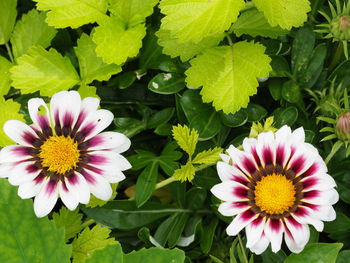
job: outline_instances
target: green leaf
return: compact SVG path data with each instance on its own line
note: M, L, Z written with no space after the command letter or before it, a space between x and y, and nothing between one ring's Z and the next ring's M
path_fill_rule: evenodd
M90 258L89 258L84 262L89 263L101 263L102 258L104 262L109 263L123 263L123 252L120 244L115 244L117 245L109 245L104 248L100 250L95 251Z
M124 263L135 263L139 262L146 263L163 263L167 262L176 263L183 263L185 259L185 255L184 251L174 248L176 249L169 250L171 249L166 249L155 247L147 249L144 248L138 251L134 251L128 254L124 254Z
M186 165L181 165L180 169L175 170L174 174L173 176L178 180L182 182L186 181L190 181L191 182L194 178L195 173L195 169L191 162L187 162Z
M193 117L190 122L190 128L193 129L197 130L199 134L199 140L208 140L214 137L220 130L222 126L220 119L217 112L215 110L211 109L212 110L202 112Z
M139 24L144 22L146 17L147 17L153 13L153 8L158 2L158 0L146 0L148 1L142 0L109 0L110 4L109 11L119 19L125 23L126 27L132 27Z
M77 42L78 46L74 48L76 54L78 58L79 64L80 74L82 81L86 84L90 84L93 80L104 81L109 80L111 76L120 72L121 71L121 67L117 65L113 64L108 64L104 63L102 59L96 56L95 48L96 50L96 44L92 40L87 34L82 34L80 38L79 38Z
M9 39L15 23L17 14L16 5L17 7L17 0L1 0L0 3L0 45L6 44L7 43Z
M43 12L40 13L34 9L23 15L21 19L17 22L13 32L10 40L12 45L12 49L14 57L17 58L26 53L29 49L31 47L35 45L39 45L46 49L51 44L51 40L56 36L57 31L55 28L48 26L46 22L45 23L46 14Z
M0 96L6 95L8 92L11 86L10 72L9 71L12 66L12 63L5 58L1 56L0 57Z
M18 64L10 69L11 75L13 82L12 84L15 88L20 89L22 93L31 93L39 90L42 96L51 96L57 92L60 91L69 89L79 82L79 77L76 71L72 65L68 57L64 57L52 48L47 52L43 47L35 46L30 48L27 54L22 56L17 60Z
M59 1L55 0L34 0L37 4L37 10L48 11L47 16L46 22L51 26L58 28L64 28L66 27L77 28L83 25L90 23L98 22L106 16L105 14L107 10L107 0L63 0Z
M31 199L23 200L17 196L17 191L16 187L10 186L7 180L0 180L0 194L1 198L0 205L0 215L1 219L0 234L1 238L0 247L0 262L13 263L23 262L30 263L44 262L53 263L66 263L70 262L71 246L64 243L64 233L63 229L58 229L53 221L48 220L48 217L38 219L33 212L33 202Z
M186 80L188 85L193 88L198 88L202 86L201 94L204 102L212 102L216 110L222 110L226 113L233 113L237 111L242 107L247 107L249 100L249 96L256 94L258 84L257 77L267 77L271 69L269 64L271 60L268 56L264 54L265 47L257 43L243 41L236 43L232 46L223 46L207 49L203 54L198 56L190 61L191 67L185 73L187 76Z
M142 208L137 208L135 201L123 200L116 201L111 201L107 203L104 207L100 208L81 208L86 213L88 217L94 219L98 222L104 225L114 228L124 230L128 230L135 229L153 222L159 219L167 216L177 212L181 212L182 208L178 210L169 205L149 201L142 206Z
M296 107L292 106L291 106L289 107L288 107L279 112L275 119L275 122L274 127L280 128L281 127L285 125L292 126L296 121L298 117L298 110Z
M285 261L285 263L301 263L299 262L308 263L335 263L338 254L340 249L342 248L343 244L339 243L313 243L305 246L304 250L301 253L297 254L292 253Z
M83 228L82 223L83 214L79 214L79 209L72 211L69 210L65 207L63 205L58 214L57 212L53 213L53 220L58 228L64 228L65 232L65 240L66 242L71 238L75 237Z
M216 218L211 218L210 222L208 224L204 224L203 227L201 234L200 241L200 247L203 253L208 254L211 249L213 241L215 235L215 231L218 224L218 219Z
M220 158L219 154L223 152L223 149L219 147L214 147L216 148L204 151L203 151L197 154L195 158L193 159L192 163L197 164L215 164Z
M5 101L3 97L1 95L0 98L0 127L4 125L6 121L11 120L17 120L24 121L23 115L19 113L20 108L21 106L19 103L15 102L10 99ZM15 144L14 143L4 132L2 128L1 128L0 131L0 147L4 147L11 144Z
M118 244L113 238L109 238L109 233L110 235L111 230L106 227L103 227L99 225L95 225L92 229L86 228L79 235L72 243L73 249L72 255L73 263L82 263L91 256L93 252L97 250L102 249L109 245Z
M136 196L135 200L138 207L140 207L149 199L153 192L158 178L158 163L153 161L150 165L146 166L146 167L141 174L140 174L136 183Z
M156 93L163 94L172 94L176 93L185 88L184 76L182 74L170 73L158 73L156 76L151 79L148 85L148 89Z
M99 98L99 97L96 92L97 90L97 88L93 86L85 85L83 85L79 87L78 91L81 97L83 98L90 97L94 97Z
M192 156L195 150L199 135L197 131L193 129L191 131L186 125L182 126L179 123L178 126L173 126L173 131L172 129L173 136L180 148L186 152L187 152L190 157Z
M96 49L96 53L98 57L102 57L103 61L109 64L114 63L119 65L125 62L129 58L134 57L138 54L139 50L142 46L142 40L146 33L146 28L144 24L140 24L133 27L125 28L125 25L118 18L114 17L109 17L108 19L104 19L96 29L93 35L93 40L97 45Z
M93 195L90 196L90 200L88 204L86 204L86 207L90 207L93 208L98 206L100 207L104 205L110 201L115 199L116 195L117 195L117 191L118 183L111 183L111 185L113 192L111 198L110 197L109 201L106 201L99 199Z
M191 41L198 43L204 38L213 34L225 32L237 18L239 11L243 8L245 4L243 0L219 0L215 1L199 0L163 0L160 4L161 11L165 16L162 20L162 30L166 30L170 31L172 36L177 38L180 43Z
M278 26L272 27L267 21L264 15L255 8L251 8L241 14L238 19L233 26L233 31L237 36L241 36L242 34L246 34L254 37L259 36L274 38L284 35L288 33L288 31L283 29Z
M291 0L268 0L270 1L262 0L252 0L258 10L262 11L267 19L271 26L280 26L281 28L290 30L293 27L298 27L302 25L307 19L307 14L311 9L309 0L297 0L299 1Z
M336 263L348 263L350 256L350 250L344 250L340 252L337 258Z
M207 48L213 47L218 45L220 41L224 38L225 35L221 33L208 36L204 38L199 42L195 43L192 41L180 42L176 37L172 36L171 31L161 29L156 33L158 40L159 45L163 47L163 52L173 58L179 56L182 61L184 62L190 59L196 55L200 53Z
M235 114L227 114L221 113L220 115L222 123L229 127L237 127L242 126L246 123L248 119L248 115L246 111L242 109L242 110L237 111Z

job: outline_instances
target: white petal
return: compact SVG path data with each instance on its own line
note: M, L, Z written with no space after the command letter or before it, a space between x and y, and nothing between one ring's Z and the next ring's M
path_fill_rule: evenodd
M310 224L314 226L316 230L320 232L323 231L324 225L324 223L316 217L316 216L313 212L313 210L307 207L303 206L301 207L299 207L296 212L292 213L292 216L301 224ZM297 212L299 211L304 211L302 212Z
M118 153L120 153L124 152L130 148L131 143L130 139L125 136L124 134L116 132L103 132L90 139L90 140L86 142L88 151L97 150L108 150L106 149L112 150Z
M332 205L338 202L339 198L339 196L338 192L334 189L328 189L330 190L325 190L321 191L315 190L307 192L305 192L302 201L313 204L320 205ZM314 194L310 196L310 193L316 193Z
M276 153L275 146L275 142L274 133L270 131L268 132L264 132L259 134L258 137L258 143L257 141L256 151L259 157L262 166L264 167L268 164L275 164L275 151Z
M20 121L16 120L8 120L4 125L3 129L7 136L17 143L21 145L30 146L32 146L33 141L38 137L32 128L26 124Z
M62 128L64 126L64 122L67 115L68 116L72 117L72 121L69 126L73 127L74 126L79 116L81 108L81 98L78 92L76 91L62 91L53 95L50 103L51 119L57 121L55 117L58 113L59 118L59 122Z
M248 209L250 205L246 204L231 202L225 202L219 205L218 211L223 215L226 216L234 216Z
M225 162L223 162L219 161L217 164L217 171L221 181L245 181L248 183L249 182L245 175L238 169L235 167Z
M304 143L305 141L305 133L303 127L300 127L298 128L292 132L290 139L292 143L292 144L297 145L301 143Z
M303 249L309 240L310 236L310 231L308 225L304 224L300 224L290 217L285 219L286 229L287 227L288 231L285 231L285 240L287 245L291 252L298 253L303 250Z
M102 200L107 201L111 198L112 194L112 189L108 181L100 175L94 173L90 171L84 171L83 174L89 186L90 192L98 198ZM87 179L87 177L92 177L92 181L91 179Z
M230 146L227 150L232 160L234 165L236 165L248 176L255 172L258 168L253 156L252 155L239 150L232 145L230 145Z
M264 233L262 235L257 241L250 249L252 252L258 255L262 254L268 247L268 246L270 242Z
M2 163L4 164L0 164L0 178L7 178L12 170L13 170L13 168L15 164L13 163Z
M314 215L318 218L323 221L328 221L326 222L332 221L336 219L336 213L334 209L331 205L318 205L316 209L312 209L313 211L312 210L313 215Z
M13 169L10 171L8 181L9 179L9 183L16 186L24 183L32 181L40 173L41 169L31 169L31 166L33 166L34 162L24 162L14 165Z
M37 217L43 217L50 213L57 201L58 197L58 190L57 183L51 183L49 179L45 179L45 180L39 194L35 197L34 202L34 211Z
M224 162L229 163L230 159L231 159L229 155L223 154L219 154L220 157Z
M86 113L90 113L96 111L98 111L97 110L99 106L100 100L98 98L92 97L87 97L82 100L81 108L82 110L88 112Z
M77 173L73 174L70 178L66 179L66 185L70 192L75 193L79 202L83 204L85 204L89 203L90 199L90 191L89 186L85 179L81 174Z
M258 218L254 220L254 221L247 225L245 229L247 238L247 242L246 246L247 248L251 248L255 246L255 245L259 240L262 235L263 231L265 226L266 220L265 218Z
M94 112L89 113L80 127L78 131L85 137L85 140L88 140L98 134L110 125L113 120L114 116L112 112L105 110L101 109Z
M243 141L242 145L245 152L246 152L250 153L256 149L257 141L255 138L245 138Z
M284 229L283 223L279 219L277 220L268 219L265 225L264 232L271 243L271 248L274 253L277 253L281 248L282 241Z
M35 182L33 179L32 181L19 185L18 191L18 195L23 199L31 198L39 194L40 190L42 187L42 185L43 181L39 182Z
M300 182L304 184L304 190L302 191L319 190L328 190L333 188L336 187L336 183L334 179L330 175L326 174L319 174L313 176L309 176L305 178L303 178Z
M77 193L71 191L60 182L58 183L59 195L62 201L68 209L73 211L77 207L79 203Z
M258 214L255 214L248 209L240 214L237 215L227 228L226 231L228 235L233 236L237 235L240 231L258 217Z
M95 151L89 154L89 158L91 159L90 164L101 168L102 170L104 166L111 166L115 167L120 170L123 171L131 168L131 165L127 159L121 155L115 152L111 151Z
M225 201L245 201L249 199L247 197L237 193L235 190L241 191L239 190L243 191L247 189L246 187L234 181L225 181L225 182L215 185L211 188L211 192L219 199Z
M15 162L25 160L33 157L30 155L29 154L31 148L25 146L17 145L10 145L12 146L7 146L1 149L0 154L0 163L13 162Z
M50 127L50 113L48 108L46 104L43 99L39 98L33 98L28 101L28 110L31 118L36 127L37 128L43 130L46 128ZM44 110L44 112L39 112L40 108Z

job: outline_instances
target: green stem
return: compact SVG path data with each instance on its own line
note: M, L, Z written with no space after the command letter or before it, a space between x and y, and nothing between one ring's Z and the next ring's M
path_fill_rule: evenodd
M83 229L95 223L96 223L96 221L92 219L90 219L86 221L81 225L82 230Z
M5 45L10 59L13 64L14 62L14 60L11 49L8 43L5 44Z
M249 263L248 260L246 253L246 251L240 236L240 234L238 234L238 238L240 247L244 258L244 263Z
M226 33L226 37L228 41L230 46L232 47L233 46L233 42L229 33Z
M339 141L335 144L337 145L334 145L331 151L327 157L326 156L325 162L327 166L328 164L328 163L332 158L338 151L343 145L343 143Z
M165 186L177 180L176 179L173 175L172 177L170 177L156 184L154 191L155 190L156 190Z

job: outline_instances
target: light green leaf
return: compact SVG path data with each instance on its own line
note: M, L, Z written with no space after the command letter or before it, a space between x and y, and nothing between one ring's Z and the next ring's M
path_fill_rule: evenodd
M313 243L306 245L302 252L298 254L296 254L292 253L292 254L288 256L284 263L301 263L299 262L308 263L335 263L338 254L340 249L342 248L343 244L339 243Z
M223 149L219 147L214 147L216 148L204 151L203 151L197 154L195 158L193 159L192 163L197 164L215 164L220 158L219 154L223 152Z
M53 219L55 223L58 228L64 228L65 232L65 240L66 242L71 238L75 237L83 228L82 223L83 214L79 213L79 209L72 211L69 210L65 207L63 205L58 214L57 212L53 213Z
M144 22L146 17L147 17L153 13L153 8L158 2L158 0L109 0L110 4L109 11L119 19L124 22L127 27L132 27Z
M12 66L12 63L5 58L1 56L0 57L0 96L6 95L8 92L11 86L10 72L9 71Z
M109 238L109 233L110 235L111 230L106 227L103 227L99 225L95 225L92 229L86 228L79 235L72 243L73 247L72 258L73 256L73 263L82 263L92 255L94 251L104 248L109 245L118 244L113 238Z
M203 101L208 103L212 102L216 110L223 110L225 114L237 112L240 108L248 106L249 96L256 94L258 85L257 77L267 77L271 69L270 63L271 59L264 54L265 48L263 45L256 43L243 41L245 42L236 42L233 46L221 46L208 49L200 55L190 61L192 66L185 72L187 76L186 80L188 85L193 88L198 88L203 86L201 93Z
M252 0L258 10L262 11L267 19L271 26L280 26L281 28L290 30L293 27L297 27L302 26L307 19L307 14L311 9L309 0Z
M98 206L99 207L100 207L108 203L108 201L104 201L100 199L99 199L93 195L91 195L89 203L85 206L93 208ZM109 201L114 200L117 194L117 191L118 183L112 183L111 185L113 192L111 197Z
M64 231L56 227L54 222L50 221L47 217L39 219L35 215L33 211L33 202L31 199L23 200L17 196L17 188L9 185L6 179L0 180L0 194L1 198L0 205L0 218L1 216L0 233L1 238L0 247L0 262L13 263L23 262L30 263L36 263L40 262L51 263L66 263L70 262L71 246L64 243Z
M37 2L37 10L48 11L47 16L46 22L51 26L58 28L63 28L67 27L76 28L89 23L93 23L102 19L106 16L105 14L107 10L107 0L59 0L61 1L53 0L32 0Z
M11 37L10 42L11 40L13 54L15 58L19 57L27 52L29 48L35 45L39 45L46 49L50 45L51 41L55 36L57 32L55 28L48 26L45 21L46 15L42 12L40 13L34 9L23 15L21 19L17 22Z
M92 97L100 98L97 94L97 92L96 94L97 88L94 86L83 85L79 87L78 91L81 97L81 98Z
M253 37L260 36L272 38L276 38L280 36L284 35L288 33L288 31L283 29L278 26L272 27L268 22L264 15L255 8L251 8L241 14L238 19L233 26L233 31L237 36L241 36L243 34L247 34L253 36Z
M173 126L172 133L173 137L181 148L183 150L189 154L189 156L192 156L195 150L199 135L197 131L194 129L190 130L186 125L182 126L180 124L177 126Z
M11 144L15 144L14 143L4 132L2 128L4 124L7 120L13 120L13 119L17 120L24 121L23 115L19 113L20 108L21 106L19 103L15 102L10 99L6 101L4 99L1 95L0 98L0 147L4 147Z
M88 35L82 34L80 38L77 42L78 46L74 48L76 54L78 58L81 78L84 83L87 84L91 83L93 80L104 81L109 80L112 75L121 72L121 67L117 65L113 64L108 64L104 63L102 59L96 56L95 49L96 49L96 45Z
M125 62L129 57L134 57L138 54L139 50L142 46L142 40L146 33L146 28L144 24L140 24L134 27L131 27L126 29L124 24L117 17L111 17L106 19L99 26L95 28L95 32L93 35L93 41L97 44L96 52L97 56L102 57L103 61L109 64L114 63L119 65Z
M17 12L16 6L17 4L17 0L1 0L0 3L0 45L2 45L8 42L16 20Z
M184 251L174 248L176 249L166 249L155 247L147 249L144 248L138 251L134 251L128 254L124 254L124 263L140 263L138 262L147 263L183 263L185 260L185 255Z
M213 1L203 0L163 0L160 4L161 11L165 16L162 20L162 30L169 30L173 36L177 38L180 43L184 42L192 41L196 44L206 37L216 33L221 33L229 29L231 25L237 18L239 12L244 6L245 2L242 0L217 0Z
M159 40L158 41L159 45L163 47L163 53L167 54L173 58L179 56L183 62L188 60L200 53L207 48L217 46L224 37L224 33L215 34L208 36L204 38L199 42L195 43L191 41L183 42L179 42L177 38L171 35L171 32L168 30L162 30L162 27L156 34Z
M47 52L43 47L35 46L30 48L27 54L22 56L17 60L18 64L10 69L11 77L13 81L12 85L16 88L21 90L22 93L31 93L40 90L40 94L43 96L50 96L59 91L69 89L79 82L79 77L76 71L72 65L68 57L64 57L52 48Z
M103 259L103 262L110 263L123 263L123 252L121 247L120 244L116 244L118 245L111 245L107 246L101 250L94 252L92 256L86 260L86 263L101 263L101 259Z
M195 169L191 162L187 162L186 165L182 165L179 169L175 170L174 174L173 176L178 180L182 182L187 181L191 182L194 178L195 173Z

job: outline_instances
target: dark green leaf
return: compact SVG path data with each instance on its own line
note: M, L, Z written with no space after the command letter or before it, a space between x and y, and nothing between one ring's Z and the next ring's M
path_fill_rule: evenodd
M233 114L225 114L222 112L220 112L221 121L222 121L224 125L231 127L238 127L243 125L247 122L248 118L248 116L247 112L243 109L242 109L237 112Z
M328 233L348 232L350 231L350 218L345 215L344 213L338 212L337 211L337 215L335 221L329 222L325 222L325 227L324 231Z
M153 162L147 166L139 176L136 183L136 198L135 198L137 206L140 207L149 199L153 192L157 181L158 175L158 164L157 162Z
M337 258L336 263L348 263L350 258L350 250L344 250L340 252Z
M282 56L271 56L272 59L271 64L272 68L272 72L270 73L270 77L289 77L290 75L290 71L288 63L286 59Z
M196 115L190 122L190 128L193 129L197 130L199 134L199 140L206 140L210 139L216 135L220 130L221 128L221 124L220 119L217 113L217 112L210 110L212 111L201 112L201 113Z
M281 111L280 110L276 116L275 114L275 122L274 126L278 128L282 127L284 125L292 126L294 124L298 117L298 111L296 107L292 106L286 108Z
M209 218L211 219L208 224L203 224L202 233L201 231L200 245L202 252L205 254L209 253L209 252L211 249L216 228L218 224L218 219L216 218Z
M300 101L302 95L301 94L300 88L298 85L298 84L291 80L284 82L283 84L281 93L283 98L284 99L289 102L292 103L296 103Z
M261 255L263 259L263 263L283 263L287 256L286 255L283 250L281 250L276 253L275 253L271 251L271 247L269 246L262 255Z
M176 93L185 88L184 76L180 74L172 73L159 73L150 81L148 85L148 89L156 93L163 94L171 94Z
M197 210L202 207L207 195L207 191L206 190L202 188L197 187L195 188L191 188L186 194L186 199L187 207L191 209L192 210Z
M246 111L248 115L248 121L251 122L257 122L264 118L267 114L267 113L266 109L261 106L257 104L251 103L250 102L246 110Z
M175 111L175 109L173 108L166 108L156 112L155 114L151 116L147 123L147 128L151 128L149 129L155 128L159 125L163 124L169 121L173 115Z

